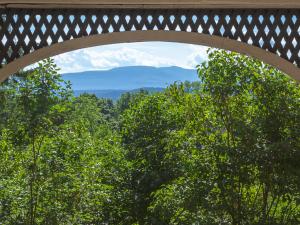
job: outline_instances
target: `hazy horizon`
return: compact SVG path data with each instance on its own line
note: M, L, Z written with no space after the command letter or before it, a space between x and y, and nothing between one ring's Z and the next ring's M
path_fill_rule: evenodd
M55 62L61 70L61 74L99 70L107 70L120 67L137 66L165 67L176 66L187 69L192 69L207 59L207 51L208 47L197 45L179 43L161 42L140 42L138 43L132 43L114 44L82 49L65 53L54 57Z

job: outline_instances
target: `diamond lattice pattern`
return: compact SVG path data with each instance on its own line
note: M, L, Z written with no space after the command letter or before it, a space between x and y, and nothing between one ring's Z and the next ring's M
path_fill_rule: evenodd
M259 47L276 54L283 58L300 67L300 10L226 10L180 9L93 9L26 9L0 9L0 63L5 64L40 48L64 41L91 35L118 32L142 30L152 30L179 31L200 33L219 36L235 40Z

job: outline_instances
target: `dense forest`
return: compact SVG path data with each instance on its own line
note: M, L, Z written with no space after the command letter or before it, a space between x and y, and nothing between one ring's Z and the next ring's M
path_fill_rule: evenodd
M161 93L150 94L145 91L124 94L117 102L86 94L74 98L70 84L62 80L59 70L51 58L40 62L35 69L15 75L0 86L0 224L7 225L63 224L162 225L230 225L300 225L300 86L280 71L251 58L234 53L218 50L210 50L208 61L198 66L199 82L174 83Z

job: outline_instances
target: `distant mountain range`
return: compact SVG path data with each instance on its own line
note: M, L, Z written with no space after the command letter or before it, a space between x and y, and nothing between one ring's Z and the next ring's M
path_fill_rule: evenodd
M79 95L82 93L91 93L96 95L99 97L116 99L126 92L132 91L134 92L142 88L152 92L161 91L169 85L177 81L196 81L198 78L196 70L180 68L181 67L163 67L159 68L143 66L134 66L130 67L122 67L109 70L89 71L63 74L63 79L71 81L75 95Z

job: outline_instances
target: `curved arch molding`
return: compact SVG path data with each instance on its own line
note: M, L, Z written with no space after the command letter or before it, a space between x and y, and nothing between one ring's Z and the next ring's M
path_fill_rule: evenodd
M129 32L110 33L87 36L57 43L50 46L39 49L22 57L17 59L6 65L0 70L0 82L2 82L10 76L25 67L46 58L71 51L89 47L112 44L137 42L154 41L175 42L208 46L233 51L253 57L273 66L277 68L290 76L294 79L300 82L300 69L293 64L277 55L260 48L241 42L217 36L204 34L186 32L170 31L127 31Z

